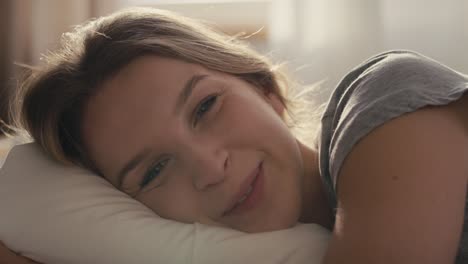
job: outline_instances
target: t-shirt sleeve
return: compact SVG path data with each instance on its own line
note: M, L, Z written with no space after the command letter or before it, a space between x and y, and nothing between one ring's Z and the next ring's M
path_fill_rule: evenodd
M333 208L336 208L336 195L338 175L344 160L354 145L373 129L392 119L405 113L412 112L422 107L430 105L445 105L461 97L468 88L468 77L434 60L415 52L399 50L386 52L373 57L361 64L344 77L332 94L322 118L322 127L319 148L320 170L324 183L328 189L329 195Z

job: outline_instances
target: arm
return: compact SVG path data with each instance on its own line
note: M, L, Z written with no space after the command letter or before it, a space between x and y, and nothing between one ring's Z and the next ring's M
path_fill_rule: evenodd
M371 132L356 145L345 160L338 179L338 207L332 239L324 260L326 264L346 263L353 264L379 263L384 264L396 263L400 264L415 263L437 264L454 263L463 225L468 169L468 135L459 118L449 106L423 108L390 121Z
M13 252L8 249L4 244L0 242L0 264L40 264L37 262L35 262L25 257L20 256Z

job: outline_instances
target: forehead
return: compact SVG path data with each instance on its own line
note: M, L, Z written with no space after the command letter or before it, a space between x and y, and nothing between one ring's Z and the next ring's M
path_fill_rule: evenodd
M149 111L156 105L159 113L169 110L167 106L171 105L175 101L176 97L189 79L196 74L209 74L208 70L200 66L173 59L151 56L147 56L136 59L122 69L114 76L105 82L98 88L98 92L90 98L85 107L85 111L88 117L99 117L105 115L106 117L117 114L122 117L133 116L138 112Z
M111 78L103 83L96 94L90 98L85 107L83 115L82 133L85 146L91 157L106 176L116 172L109 170L112 164L121 164L127 159L129 154L137 152L141 146L143 141L149 141L141 136L149 134L144 131L158 131L174 129L171 124L176 123L173 119L173 109L178 95L187 81L195 74L214 74L198 65L188 63L177 60L152 56L137 58ZM154 126L160 126L156 130Z
M185 78L196 73L209 72L207 69L199 65L185 62L180 60L155 56L143 56L132 61L121 69L118 73L103 83L98 92L97 95L109 96L109 94L131 93L144 92L156 92L166 93L176 88L169 86L184 83Z

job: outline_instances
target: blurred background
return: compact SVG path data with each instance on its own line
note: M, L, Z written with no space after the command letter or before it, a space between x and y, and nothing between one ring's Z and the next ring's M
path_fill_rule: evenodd
M0 118L5 119L7 115L7 98L17 85L17 79L22 69L14 64L37 65L40 61L40 55L57 46L61 34L71 30L73 26L91 18L101 16L129 6L149 6L172 10L188 16L205 20L228 34L254 34L246 39L253 48L272 57L275 62L287 62L289 72L298 80L305 85L324 80L319 101L325 101L342 76L356 65L374 54L391 49L410 49L431 57L461 72L468 73L468 0L78 0L1 0L0 5ZM0 140L0 161L12 144L12 140Z

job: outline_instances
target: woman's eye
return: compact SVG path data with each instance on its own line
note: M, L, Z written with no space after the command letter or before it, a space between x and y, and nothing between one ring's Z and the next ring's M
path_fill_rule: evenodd
M167 159L166 161L160 162L153 166L151 166L145 174L145 175L141 183L140 182L140 187L142 188L149 184L151 182L156 178L158 177L163 167L167 162Z
M208 112L216 101L218 96L219 95L213 95L215 96L210 96L203 100L199 105L199 107L197 107L195 114L195 118L194 122L195 126L201 117L202 118L206 112Z

